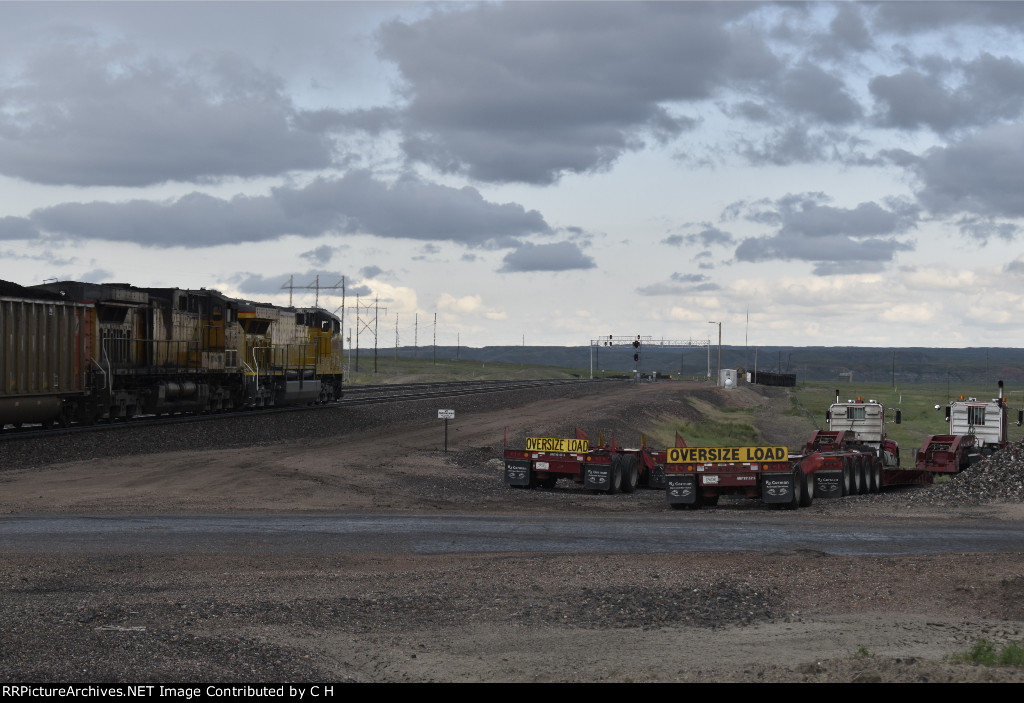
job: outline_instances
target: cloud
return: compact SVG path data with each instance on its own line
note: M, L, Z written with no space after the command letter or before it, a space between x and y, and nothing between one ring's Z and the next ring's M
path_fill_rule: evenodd
M670 282L659 282L636 288L636 292L641 295L648 296L673 295L682 295L691 293L717 290L721 287L710 281L709 277L703 274L683 274L676 272L670 276Z
M513 203L499 204L487 202L475 188L450 188L407 177L392 185L373 178L368 172L356 171L337 179L320 178L301 188L283 187L273 189L269 196L238 196L227 200L195 192L169 202L150 201L67 203L34 211L29 218L35 226L53 236L102 241L129 241L152 247L202 247L272 240L288 234L312 238L327 234L368 234L380 237L456 242L468 246L517 247L521 236L552 233L540 213Z
M928 62L926 70L908 68L897 74L877 76L869 81L869 89L877 104L878 112L876 119L880 125L902 129L929 128L938 133L979 125L989 125L1001 119L1018 118L1024 105L1024 63L1008 57L996 57L986 53L969 62L954 62L938 59Z
M11 216L8 216L0 218L0 240L31 240L35 239L39 236L39 232L29 219Z
M360 276L366 279L370 279L377 278L384 270L377 266L372 265L361 268L359 271Z
M761 37L731 23L753 10L754 6L729 3L591 3L582 8L571 3L490 3L436 13L418 21L385 23L379 34L381 56L395 63L402 76L408 101L403 122L403 147L408 157L447 173L461 173L482 181L551 184L565 174L605 170L622 154L642 148L647 134L662 142L694 127L694 119L677 113L678 102L704 100L731 83L769 78L779 65Z
M537 245L530 242L525 242L519 247L505 256L499 272L559 271L594 268L596 264L592 258L584 255L577 244L572 242L561 242Z
M974 213L984 217L1002 216L1017 217L1024 216L1024 123L1018 123L995 126L972 135L948 146L931 148L914 164L923 186L917 193L918 200L934 214L944 215L960 212Z
M300 254L301 257L318 264L326 264L344 247L333 247L324 245Z
M22 73L0 84L0 130L0 173L40 184L143 186L173 181L188 182L220 178L276 175L292 170L324 168L331 163L331 142L322 135L295 127L297 111L276 77L261 71L237 56L199 54L176 66L150 57L140 57L121 46L51 46L28 59Z
M700 232L685 235L677 234L670 235L660 242L670 246L680 247L684 245L707 247L718 245L729 245L735 242L734 236L708 223L702 223Z
M915 227L919 216L917 209L906 202L894 201L888 209L873 202L862 203L853 208L842 208L826 205L827 199L821 194L789 195L773 202L764 201L742 206L748 210L745 216L751 221L775 226L776 234L745 238L736 249L735 256L738 261L759 262L774 260L796 260L819 262L814 271L818 276L845 273L877 272L886 263L892 261L897 252L913 250L913 244L901 241L897 238Z

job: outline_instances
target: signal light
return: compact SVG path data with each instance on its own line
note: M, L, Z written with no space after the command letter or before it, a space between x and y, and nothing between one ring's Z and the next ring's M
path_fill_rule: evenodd
M639 355L638 353L633 355L635 356L633 357L635 362L638 361L639 361Z

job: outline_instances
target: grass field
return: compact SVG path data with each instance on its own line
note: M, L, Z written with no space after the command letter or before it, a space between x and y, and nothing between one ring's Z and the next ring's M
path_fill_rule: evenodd
M793 389L793 413L809 414L821 427L825 427L825 413L838 394L841 401L858 398L880 401L887 409L888 435L907 450L916 451L926 436L948 432L944 407L961 396L990 400L996 397L998 390L977 385L965 387L912 386L895 388L882 384L842 384L802 383ZM358 372L354 371L355 359L350 359L346 382L352 384L369 384L554 378L589 378L590 370L459 359L407 358L379 353L375 361L372 351L361 350ZM708 446L746 445L759 442L750 411L720 408L698 401L694 405L706 419L701 424L685 423L686 437L692 444ZM1016 426L1017 409L1024 407L1024 388L1008 387L1004 391L1010 411L1010 441L1024 441L1024 428ZM651 437L672 440L680 421L667 418L664 423L650 430ZM895 424L895 409L901 409L901 424Z
M876 400L887 408L887 435L902 446L916 450L928 435L947 433L949 429L945 419L945 408L948 403L963 397L974 397L982 401L993 400L998 394L998 389L975 386L963 388L909 387L896 389L880 385L870 386L835 384L827 387L819 384L800 384L795 389L795 403L804 408L824 425L825 412L834 401L838 390L841 402L859 397L865 400ZM1009 407L1009 440L1016 441L1024 440L1024 429L1016 425L1017 411L1024 403L1024 396L1021 389L1007 389L1003 391ZM894 424L896 408L901 410L901 424Z

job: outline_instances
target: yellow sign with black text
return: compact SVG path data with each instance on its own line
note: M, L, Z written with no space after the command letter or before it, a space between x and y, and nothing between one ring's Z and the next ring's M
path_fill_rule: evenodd
M561 452L584 453L589 451L589 441L584 439L526 437L526 451L553 452Z
M673 464L694 463L732 463L773 462L786 461L788 457L788 447L754 446L752 447L702 447L668 448L667 463Z

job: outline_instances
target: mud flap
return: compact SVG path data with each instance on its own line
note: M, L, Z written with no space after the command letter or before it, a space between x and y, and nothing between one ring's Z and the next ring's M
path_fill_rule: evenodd
M584 489L591 490L608 491L611 485L611 476L612 468L610 464L591 464L586 466L585 470Z
M809 477L815 480L815 492L814 497L819 499L838 498L842 497L842 476L841 472L823 472L819 471L814 473Z
M762 500L766 503L792 503L794 495L793 473L766 473L762 475Z
M509 486L530 486L532 481L530 460L515 460L507 459L505 462L505 483Z
M669 505L678 504L691 505L697 503L697 497L696 476L692 475L667 475L665 480L666 482L666 498Z

